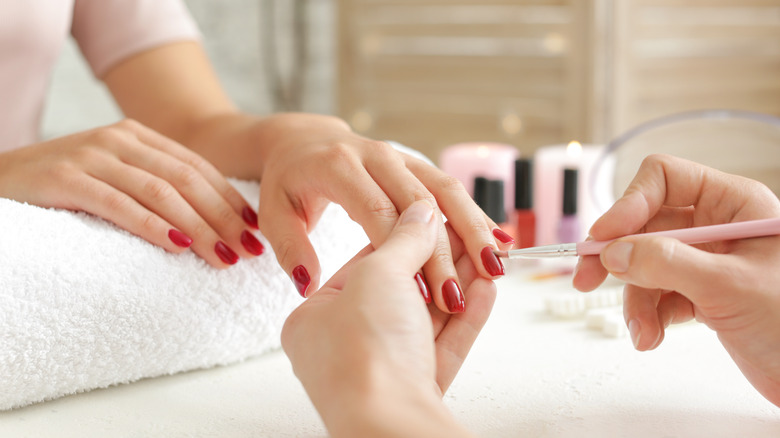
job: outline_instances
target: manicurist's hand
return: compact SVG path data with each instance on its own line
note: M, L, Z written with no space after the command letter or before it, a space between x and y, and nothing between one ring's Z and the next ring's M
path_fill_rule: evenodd
M582 291L592 290L602 282L608 272L628 283L625 290L624 315L637 350L653 350L663 341L665 327L694 318L718 332L719 339L747 378L766 398L780 407L780 259L780 240L778 236L719 242L689 246L669 238L634 236L620 239L608 246L599 257L589 256L582 259L573 284ZM595 240L606 240L630 234L769 218L780 216L780 200L762 184L742 177L731 175L691 162L669 156L654 155L645 160L622 198L592 226L590 234Z
M106 219L154 244L177 254L190 248L212 266L223 269L243 258L262 254L263 247L250 230L257 227L256 215L243 198L211 164L187 148L135 122L127 120L113 125L63 137L0 154L0 196L40 206L84 211Z
M424 302L414 275L429 258L437 245L439 226L435 210L427 201L416 201L405 211L382 245L375 251L365 249L290 315L282 331L282 344L299 378L332 435L336 437L399 437L416 436L445 437L468 436L442 404L441 396L451 382L490 312L495 296L495 288L492 282L479 276L457 235L451 234L453 256L469 305L464 313L452 314L442 312Z
M422 270L436 304L442 311L453 313L462 312L466 306L462 289L462 280L458 275L449 237L444 228L442 213L447 217L453 229L463 242L470 258L483 278L494 279L504 274L504 267L492 251L497 248L506 249L512 242L512 238L504 233L476 205L458 181L425 162L397 151L386 143L368 139L355 134L341 119L311 114L280 114L259 121L255 127L263 165L259 217L260 228L273 246L281 265L292 277L302 295L306 296L317 287L320 269L316 255L307 236L330 201L338 203L363 227L374 247L380 246L392 230L400 212L417 200L426 200L436 207L434 222L439 229L432 254Z

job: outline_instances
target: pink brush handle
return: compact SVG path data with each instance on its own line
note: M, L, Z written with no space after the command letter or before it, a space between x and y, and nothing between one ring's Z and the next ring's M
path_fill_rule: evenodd
M716 225L679 229L639 234L635 236L658 236L674 238L685 244L693 244L717 241L723 241L766 236L780 234L780 218L738 222ZM578 255L595 255L600 254L602 250L616 239L606 241L588 241L577 243L576 246Z

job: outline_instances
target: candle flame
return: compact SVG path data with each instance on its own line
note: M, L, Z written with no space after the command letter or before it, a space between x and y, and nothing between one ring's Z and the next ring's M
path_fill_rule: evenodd
M582 153L582 148L581 144L577 141L572 141L568 144L567 149L567 155L570 157L574 158L578 158Z
M488 146L484 145L481 145L477 147L477 151L476 152L478 157L481 158L486 158L490 155L490 151Z

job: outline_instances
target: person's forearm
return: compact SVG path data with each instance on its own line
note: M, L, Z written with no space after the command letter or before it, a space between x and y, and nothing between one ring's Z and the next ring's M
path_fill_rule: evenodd
M332 389L319 394L310 394L330 434L335 438L406 438L410 437L443 438L471 438L475 437L458 423L433 389L428 390L417 385L408 385L398 381L398 376L379 378L374 377L370 386L356 389L353 384L355 379L342 385L334 385Z
M263 118L236 112L217 115L205 119L193 120L188 130L178 133L172 133L173 138L196 152L211 162L226 176L250 180L258 180L262 179L263 160L262 149L264 145L256 139L254 134L256 127Z

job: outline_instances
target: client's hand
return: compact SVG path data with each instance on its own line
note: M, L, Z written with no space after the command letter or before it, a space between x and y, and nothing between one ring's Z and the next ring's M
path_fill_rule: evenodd
M467 436L444 407L441 396L453 379L490 312L495 296L495 288L492 282L479 276L457 235L448 230L457 269L470 303L465 313L451 315L441 312L432 305L426 306L414 277L433 252L437 239L437 221L432 207L427 201L416 201L404 212L385 243L375 251L365 249L289 316L283 330L282 343L296 373L333 436L443 436Z
M636 236L623 238L607 247L599 257L589 256L582 259L573 283L579 290L591 290L602 282L608 272L629 283L625 288L624 315L637 350L653 350L663 341L665 326L695 318L717 331L719 339L748 379L767 399L780 406L780 254L780 236L718 242L690 246L669 238ZM698 164L669 156L650 156L644 162L622 198L593 225L590 234L595 240L606 240L630 234L769 218L780 216L780 203L775 195L762 184L746 178L726 174Z
M84 211L103 218L169 251L178 253L190 248L213 267L225 268L237 262L240 257L253 257L263 253L263 247L247 226L257 229L257 216L242 197L213 165L192 151L170 139L134 121L126 120L115 124L35 144L0 154L0 196L44 207Z

